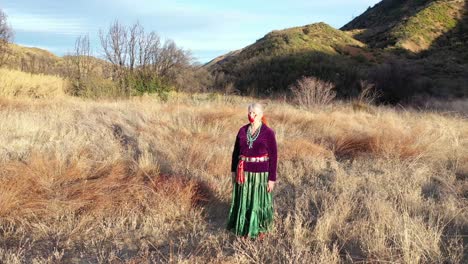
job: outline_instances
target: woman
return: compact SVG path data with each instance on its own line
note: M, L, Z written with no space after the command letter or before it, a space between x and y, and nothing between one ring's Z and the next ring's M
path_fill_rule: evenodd
M248 114L249 124L242 126L237 135L232 156L231 172L232 172L233 187L232 200L228 218L227 229L232 231L236 234L241 236L262 239L267 231L271 228L273 221L273 199L272 192L275 186L277 165L277 145L274 131L267 126L265 118L263 116L263 106L257 103L248 105Z

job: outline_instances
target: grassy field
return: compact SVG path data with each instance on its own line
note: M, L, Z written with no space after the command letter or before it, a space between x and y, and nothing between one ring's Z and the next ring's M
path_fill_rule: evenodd
M57 76L41 74L33 74L11 69L0 68L0 96L7 97L18 97L41 98L59 97L64 96L69 85L69 82L63 78Z
M280 102L264 101L270 125L276 132L279 150L278 179L274 194L275 212L275 227L263 242L240 240L224 230L231 195L230 156L238 128L246 122L246 106L252 99L208 94L193 95L173 94L164 102L149 96L116 101L110 100L93 101L67 97L53 99L0 98L0 262L7 263L251 263L338 263L361 262L422 263L460 263L467 260L468 210L468 120L453 115L413 111L337 102L329 106L305 110Z

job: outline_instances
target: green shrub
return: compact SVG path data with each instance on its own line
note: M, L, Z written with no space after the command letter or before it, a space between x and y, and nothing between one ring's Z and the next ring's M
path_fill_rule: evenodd
M153 94L157 94L162 100L167 100L169 92L175 89L162 79L156 76L147 77L140 75L130 75L127 79L127 84L130 88L132 96L133 95Z
M91 76L84 79L80 82L81 87L76 95L81 97L90 98L112 98L127 97L128 95L124 90L120 89L116 83L111 80L102 78L97 76Z

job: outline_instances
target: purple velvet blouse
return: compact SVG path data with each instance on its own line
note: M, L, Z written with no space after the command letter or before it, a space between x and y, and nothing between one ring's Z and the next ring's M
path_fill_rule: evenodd
M263 123L260 132L256 140L254 141L251 149L249 149L247 142L247 133L249 125L248 124L241 127L237 135L232 155L231 171L236 172L240 154L249 157L254 157L263 156L264 154L268 154L270 160L262 162L244 162L244 171L249 172L269 172L268 180L272 181L276 181L277 161L277 145L274 131Z

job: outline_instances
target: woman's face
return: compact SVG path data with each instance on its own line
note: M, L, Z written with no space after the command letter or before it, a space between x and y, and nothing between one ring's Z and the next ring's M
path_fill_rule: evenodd
M248 110L248 118L250 123L255 123L261 121L262 115L262 114L255 109L253 108Z

